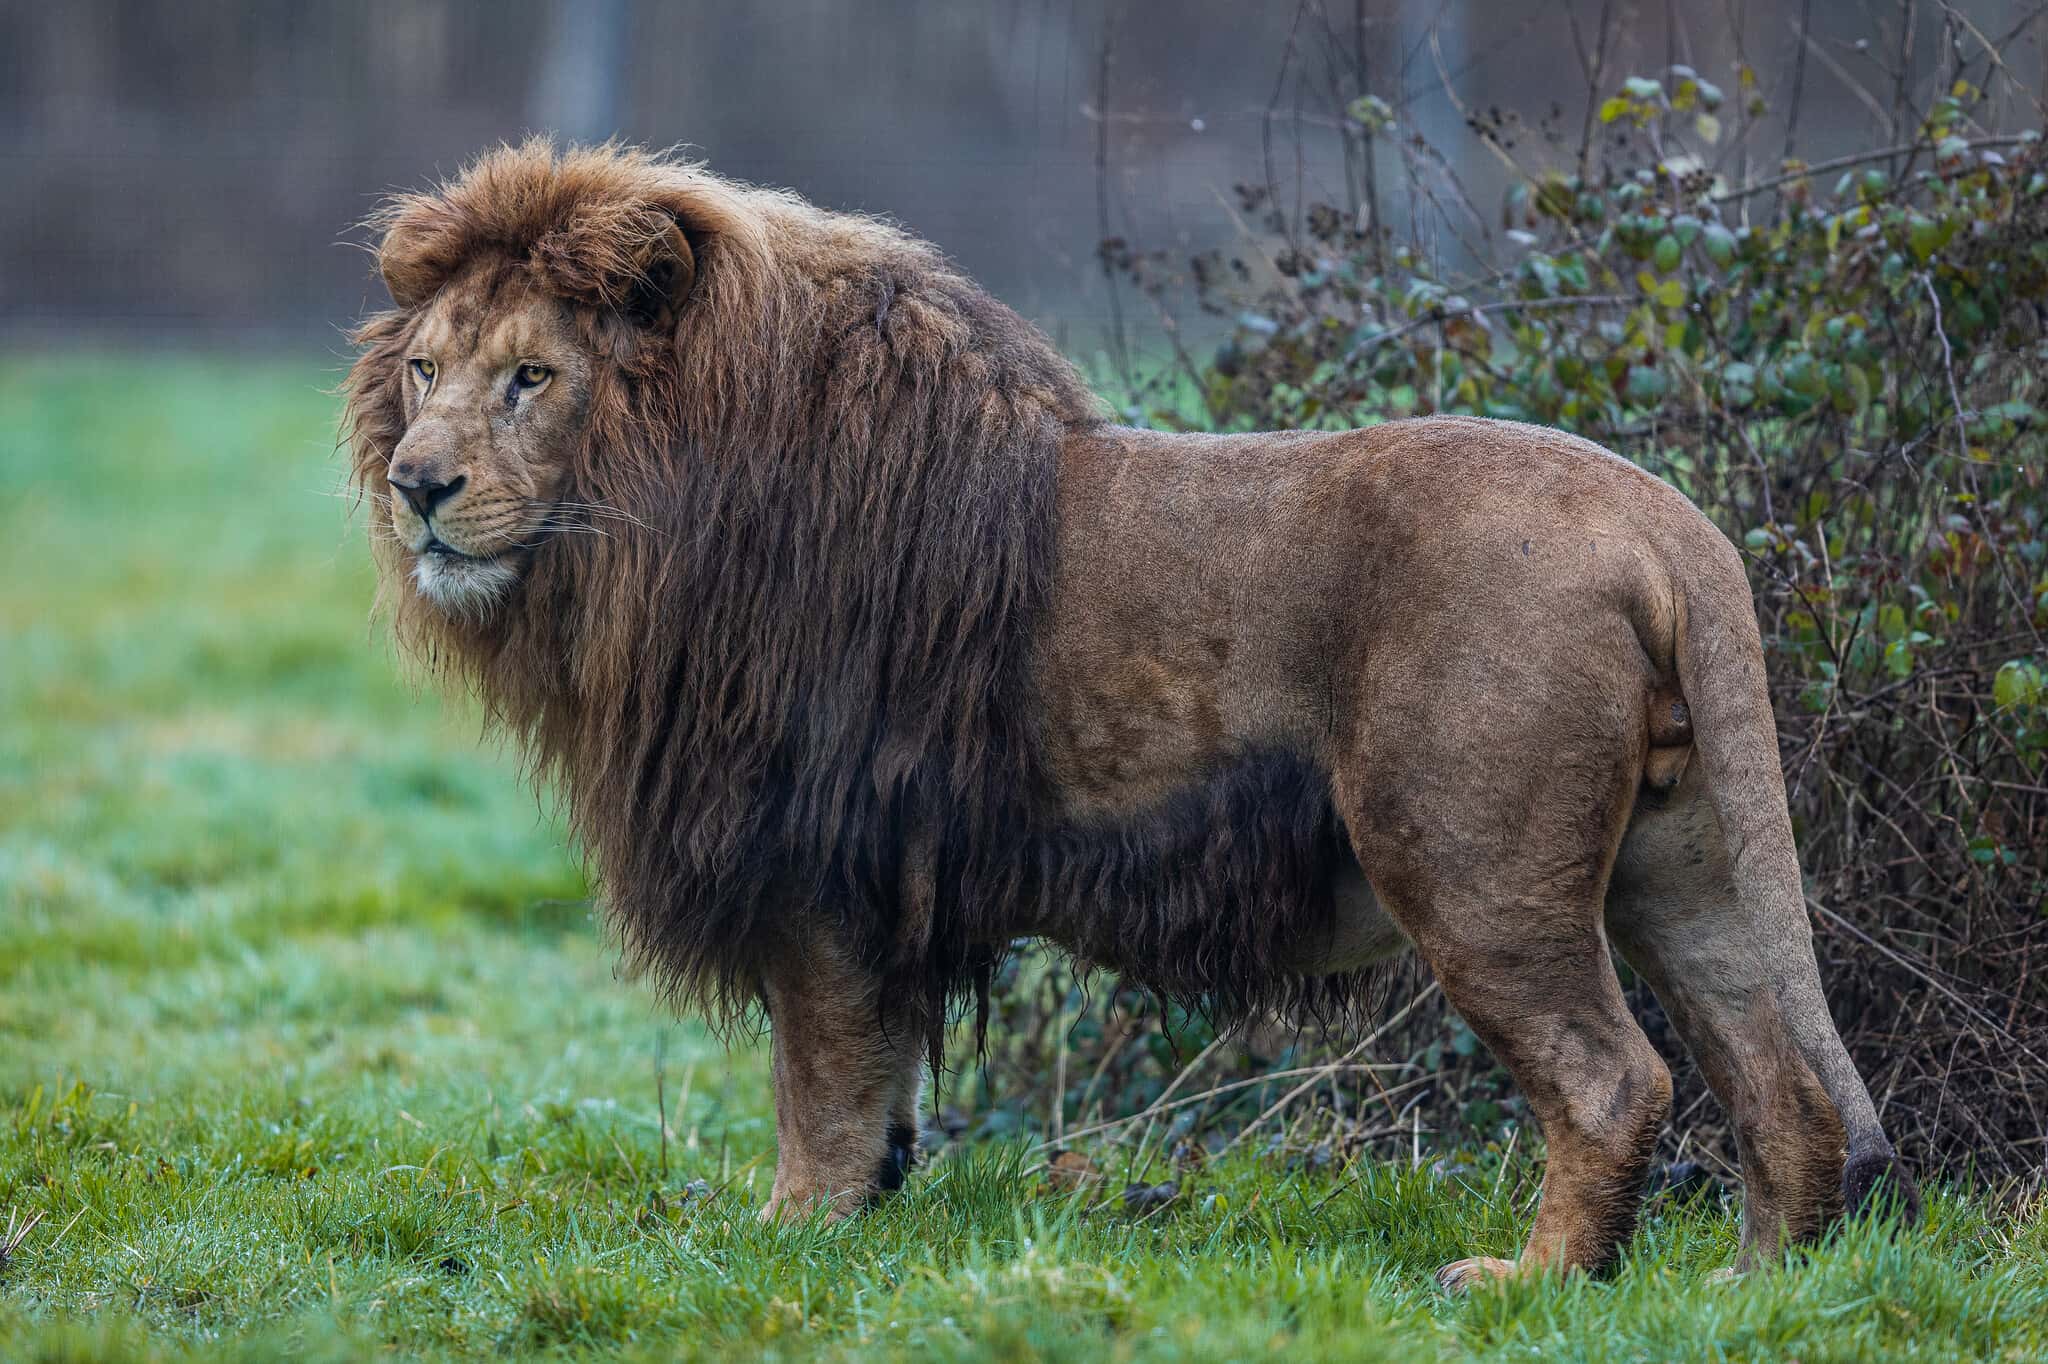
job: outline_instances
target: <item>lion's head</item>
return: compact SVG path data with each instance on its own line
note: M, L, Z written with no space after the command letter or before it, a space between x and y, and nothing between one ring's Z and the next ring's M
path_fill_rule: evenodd
M590 431L600 378L643 368L674 344L678 318L696 283L698 254L682 222L695 222L701 245L712 233L739 238L720 249L753 246L723 184L685 167L617 148L588 149L559 158L543 143L489 155L441 193L401 196L379 218L378 268L398 308L362 328L363 357L348 381L358 432L358 485L372 503L372 524L395 578L421 602L476 626L489 625L543 540L570 533L604 534L605 508L572 494L589 476L577 459Z
M568 307L519 270L492 262L467 270L426 304L408 340L400 384L407 428L390 453L384 476L389 489L375 498L419 595L441 609L480 618L503 600L541 538L582 526L560 502L575 442L587 414L593 360L578 342Z

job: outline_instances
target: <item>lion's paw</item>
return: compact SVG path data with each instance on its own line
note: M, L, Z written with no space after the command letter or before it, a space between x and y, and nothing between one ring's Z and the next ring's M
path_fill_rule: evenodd
M1741 1282L1744 1276L1743 1271L1732 1265L1727 1265L1710 1272L1703 1278L1705 1283L1717 1285Z
M1497 1282L1515 1275L1518 1271L1517 1260L1480 1256L1467 1258L1446 1264L1437 1271L1435 1277L1438 1284L1448 1292L1461 1293L1481 1285Z

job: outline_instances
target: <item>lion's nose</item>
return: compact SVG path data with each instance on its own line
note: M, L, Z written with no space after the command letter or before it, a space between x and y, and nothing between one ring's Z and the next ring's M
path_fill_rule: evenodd
M388 478L389 483L399 491L421 519L427 519L436 507L457 493L465 484L467 476L459 475L449 482L435 481L431 475L416 474L404 465L392 470Z

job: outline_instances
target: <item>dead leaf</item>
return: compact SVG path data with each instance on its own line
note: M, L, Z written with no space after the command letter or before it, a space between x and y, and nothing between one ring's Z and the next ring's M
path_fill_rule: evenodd
M1067 1189L1080 1188L1099 1181L1103 1176L1098 1167L1085 1155L1077 1151L1063 1150L1054 1155L1047 1167L1046 1178L1055 1187Z

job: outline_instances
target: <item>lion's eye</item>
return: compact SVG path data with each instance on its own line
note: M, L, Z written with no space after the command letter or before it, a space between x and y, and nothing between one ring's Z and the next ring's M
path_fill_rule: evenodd
M437 372L435 362L428 358L421 357L412 359L411 364L413 370L423 384L431 385Z
M517 387L527 389L537 388L543 384L551 377L552 371L542 364L522 364L515 373L514 382Z

